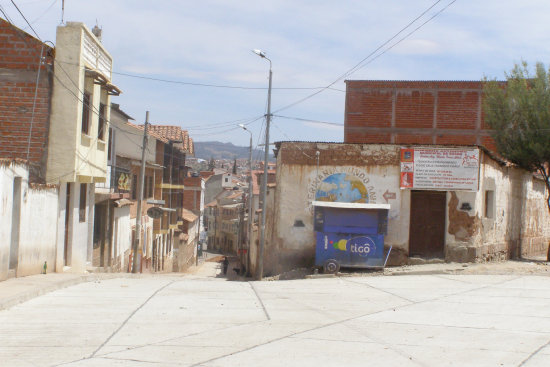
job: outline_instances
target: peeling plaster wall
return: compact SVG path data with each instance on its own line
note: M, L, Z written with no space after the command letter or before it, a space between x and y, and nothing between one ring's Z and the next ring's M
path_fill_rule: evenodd
M391 207L388 220L388 233L385 238L386 247L393 246L389 265L406 264L409 249L410 191L399 189L399 145L319 143L301 143L287 142L280 145L277 160L277 183L274 202L268 215L266 229L273 225L273 233L266 242L264 274L274 274L298 267L314 265L315 233L313 227L313 211L310 204L321 181L333 173L349 173L362 178L368 191L370 203L386 203L384 193L395 193L395 199L387 199ZM543 183L524 170L505 166L482 153L479 190L475 192L461 191L447 191L445 239L445 260L465 262L498 260L520 256L545 254L550 238L550 216L545 205L546 190ZM494 192L492 216L486 218L485 201L486 189ZM465 202L471 206L469 210L460 209ZM254 260L256 248L252 248L251 255ZM318 167L316 151L320 151ZM300 221L305 226L297 226Z
M546 253L550 236L550 217L545 202L546 189L544 183L522 169L502 165L484 154L480 170L480 186L478 192L448 192L448 212L446 238L446 261L486 261L501 260L523 256L538 256ZM486 216L486 191L494 191L494 198L492 216ZM466 201L473 207L468 212L459 209Z

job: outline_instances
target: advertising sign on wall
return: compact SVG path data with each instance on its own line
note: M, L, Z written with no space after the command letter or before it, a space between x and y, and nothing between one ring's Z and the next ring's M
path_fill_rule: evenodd
M401 161L400 184L400 188L421 189L448 190L460 190L477 191L479 178L479 149L475 148L422 148L401 148Z

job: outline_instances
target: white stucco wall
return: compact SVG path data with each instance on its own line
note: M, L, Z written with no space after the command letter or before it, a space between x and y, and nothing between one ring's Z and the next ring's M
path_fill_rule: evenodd
M126 252L131 249L131 235L130 206L129 205L114 209L114 226L112 244L112 255L115 264L119 263L123 272L126 268L128 259L125 256Z
M126 123L126 118L113 111L111 124L112 123L115 130L115 154L121 156L137 160L141 162L141 156L142 152L141 148L143 143L143 131ZM157 140L153 137L149 136L147 142L147 146L145 158L146 162L155 162L156 154L156 144Z
M54 186L34 185L29 188L28 179L28 171L25 165L18 164L0 165L0 280L6 279L8 275L11 242L13 236L18 236L17 261L16 275L21 276L40 273L46 260L48 264L48 271L55 271L56 243L57 228L56 224L57 214L58 189ZM15 177L21 177L21 187L20 214L19 218L20 228L18 234L12 232L12 215L14 207L13 187Z

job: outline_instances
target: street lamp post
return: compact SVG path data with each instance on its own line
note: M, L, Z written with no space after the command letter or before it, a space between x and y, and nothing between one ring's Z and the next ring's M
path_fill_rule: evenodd
M253 141L252 136L252 132L246 128L245 124L239 124L239 127L246 131L250 134L249 153L249 166L248 189L248 236L247 234L248 239L248 243L247 256L249 256L250 249L251 247L252 235L253 221L254 217L252 211L252 199L253 195L252 184L252 147ZM247 262L246 266L249 266L248 261Z
M265 243L266 206L267 185L268 175L269 142L269 137L271 113L271 100L272 78L272 63L270 59L266 57L265 52L256 49L252 51L262 58L269 61L269 77L268 98L266 120L265 146L264 159L264 173L262 183L262 213L260 231L260 245L257 263L257 277L259 281L263 278L263 262Z

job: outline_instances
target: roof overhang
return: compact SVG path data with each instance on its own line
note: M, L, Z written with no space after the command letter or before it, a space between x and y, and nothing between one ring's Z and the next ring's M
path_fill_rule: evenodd
M121 94L122 92L118 87L109 81L109 78L100 72L96 70L85 67L85 71L86 75L94 79L94 83L103 86L106 90L109 95L117 96Z
M382 204L360 203L334 202L313 201L312 204L313 206L324 207L338 208L355 209L383 209L390 210L390 204Z

